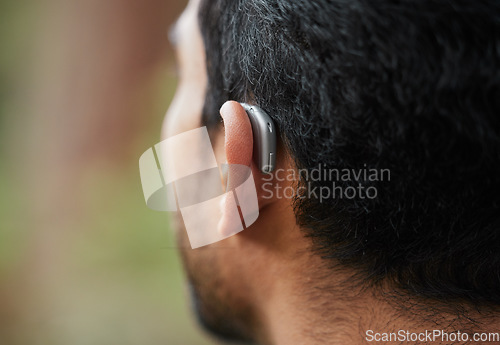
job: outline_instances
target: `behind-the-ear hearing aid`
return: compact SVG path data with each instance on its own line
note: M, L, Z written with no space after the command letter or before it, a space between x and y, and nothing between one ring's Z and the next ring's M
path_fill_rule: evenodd
M257 106L244 103L240 103L248 115L251 123L253 135L253 153L255 161L261 172L266 174L271 172L275 169L276 151L276 130L273 121L267 113Z

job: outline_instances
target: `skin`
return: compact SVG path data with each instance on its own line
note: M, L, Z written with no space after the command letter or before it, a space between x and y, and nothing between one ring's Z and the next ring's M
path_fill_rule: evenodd
M376 289L362 289L350 283L354 272L341 266L330 267L310 250L310 242L296 224L290 198L263 198L263 176L252 161L252 129L246 113L237 102L229 101L219 110L225 125L213 133L212 144L218 163L242 164L251 167L255 181L259 200L259 219L247 229L222 241L196 249L191 249L180 217L173 220L177 234L195 308L202 324L214 333L226 339L252 340L261 344L291 345L328 344L365 344L365 330L389 332L403 329L415 332L452 327L451 331L468 329L479 330L478 325L463 323L452 313L443 312L441 306L411 297L406 303L395 304L383 297L395 289L385 284ZM162 137L166 138L201 126L201 116L207 82L203 43L197 22L198 0L190 2L175 26L177 59L180 71L180 82L174 99L165 118ZM292 169L291 159L284 150L278 149L277 168ZM488 322L481 324L483 329L498 327L498 319L487 318ZM467 316L482 320L482 316L465 308ZM433 314L433 319L423 320L415 315L419 313ZM289 181L272 181L283 188L288 186Z

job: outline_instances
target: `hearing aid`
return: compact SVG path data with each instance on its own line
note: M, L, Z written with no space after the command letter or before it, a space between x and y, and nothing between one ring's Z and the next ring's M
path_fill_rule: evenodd
M273 120L270 117L266 112L256 105L250 105L246 103L240 103L248 115L251 123L253 135L253 152L254 160L262 173L267 174L271 173L275 169L276 153L276 132Z

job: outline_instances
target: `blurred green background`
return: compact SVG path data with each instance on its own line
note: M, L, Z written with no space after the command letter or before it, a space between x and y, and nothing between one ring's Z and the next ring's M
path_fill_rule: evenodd
M182 11L186 1L131 0L42 0L38 1L0 1L0 321L0 344L46 345L153 344L214 344L196 326L188 305L182 269L166 214L149 210L144 203L138 171L138 157L159 140L161 122L176 87L172 52L167 40L168 27Z

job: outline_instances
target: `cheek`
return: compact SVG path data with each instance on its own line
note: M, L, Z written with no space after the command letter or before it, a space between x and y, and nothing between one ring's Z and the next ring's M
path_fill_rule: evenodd
M163 124L162 135L163 139L201 126L201 119L203 106L205 101L207 80L203 52L201 47L192 47L190 46L183 49L179 57L179 67L181 75L174 98L168 110ZM186 56L184 50L190 53Z
M174 97L165 116L162 126L162 131L161 136L162 140L184 132L186 132L203 126L201 121L203 108L206 95L206 78L199 66L197 66L198 74L196 78L193 74L184 77L180 82ZM220 128L215 131L211 131L211 140L213 149L218 163L225 163L226 159L224 151L224 129Z
M164 119L162 127L162 139L163 139L197 128L201 126L201 118L205 95L204 88L205 87L195 82L181 82L178 88Z

